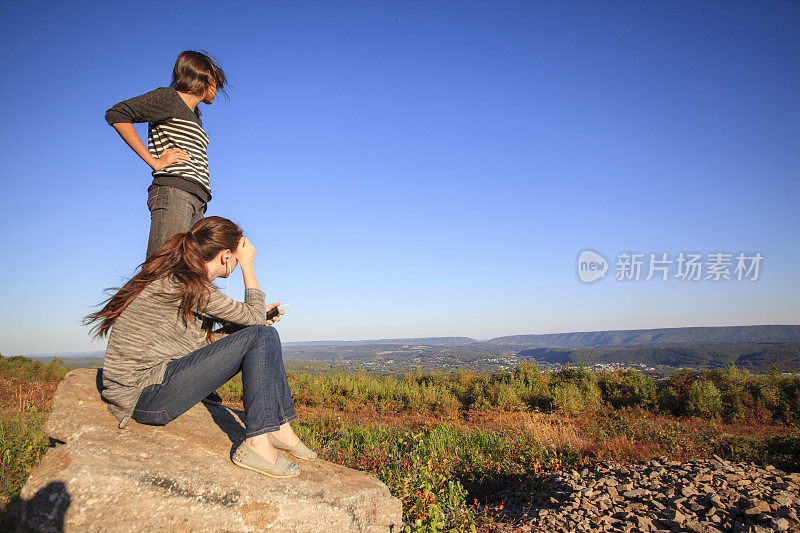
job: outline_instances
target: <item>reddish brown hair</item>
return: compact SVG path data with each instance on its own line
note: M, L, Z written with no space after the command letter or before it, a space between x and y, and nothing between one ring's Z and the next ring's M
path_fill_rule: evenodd
M193 312L198 309L202 310L208 302L211 284L205 264L215 258L219 252L227 249L235 251L243 234L241 228L233 222L222 217L211 216L202 219L193 226L189 232L176 234L169 238L163 246L140 265L140 271L136 274L121 288L117 289L115 294L100 304L105 306L100 310L83 318L85 326L100 321L92 329L95 338L106 336L116 320L124 310L142 291L151 282L171 275L180 288L180 292L171 294L159 293L157 294L175 301L180 300L180 314L185 323L190 319L194 320Z

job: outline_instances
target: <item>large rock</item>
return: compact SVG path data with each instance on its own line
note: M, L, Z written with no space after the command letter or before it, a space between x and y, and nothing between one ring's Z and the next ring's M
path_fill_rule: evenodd
M400 501L391 496L386 486L370 475L324 461L297 461L303 470L299 477L278 480L235 466L229 456L245 435L239 411L199 404L165 426L141 425L132 420L122 431L98 394L99 370L80 369L69 372L57 389L45 431L55 442L29 477L21 493L21 530L26 531L190 531L331 531L398 532L402 526Z

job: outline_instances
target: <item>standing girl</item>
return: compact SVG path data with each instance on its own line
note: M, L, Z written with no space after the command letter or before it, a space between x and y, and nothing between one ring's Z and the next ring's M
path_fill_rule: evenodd
M213 59L204 53L193 51L184 51L179 54L174 65L171 84L118 103L106 111L105 119L142 160L152 168L153 181L148 190L147 204L151 214L151 224L146 255L148 258L174 234L185 232L204 216L208 203L212 197L206 150L210 139L203 128L199 103L212 104L218 89L225 93L226 76ZM134 129L133 123L148 122L148 148L144 146Z

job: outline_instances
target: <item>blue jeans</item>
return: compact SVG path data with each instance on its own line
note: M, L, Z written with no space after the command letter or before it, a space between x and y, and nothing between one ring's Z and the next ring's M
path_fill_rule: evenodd
M246 438L278 430L281 425L297 418L295 412L283 362L281 344L277 330L270 326L249 326L168 363L162 383L145 386L131 417L141 423L155 425L165 425L189 409L241 371L242 375Z

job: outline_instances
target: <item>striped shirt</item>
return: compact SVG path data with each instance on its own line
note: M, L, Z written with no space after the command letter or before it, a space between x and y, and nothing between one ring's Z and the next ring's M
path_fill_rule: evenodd
M152 172L154 185L165 185L179 188L197 195L205 202L210 201L212 195L211 190L207 156L208 136L203 128L198 109L194 111L186 104L175 89L171 87L160 87L145 94L117 103L106 111L105 118L109 125L122 122L131 123L148 122L148 151L157 159L167 148L181 148L191 157L188 161L179 161Z

